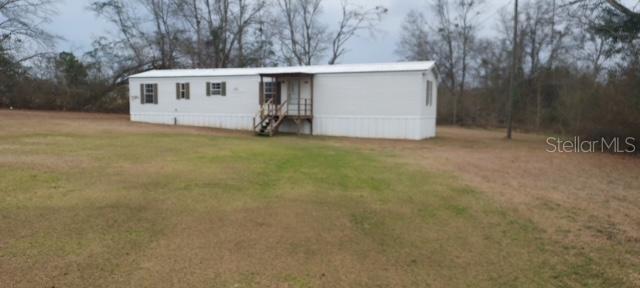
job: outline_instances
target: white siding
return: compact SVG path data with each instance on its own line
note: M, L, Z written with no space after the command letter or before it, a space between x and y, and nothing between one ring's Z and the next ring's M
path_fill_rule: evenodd
M259 77L253 76L232 76L230 77L204 77L182 78L134 78L130 79L130 113L132 121L166 124L172 124L176 121L180 125L200 126L233 129L251 130L253 117L259 106L258 99ZM140 104L140 83L158 83L158 104ZM206 96L206 82L221 82L226 81L226 96ZM176 86L178 82L190 82L190 99L176 99Z
M433 71L430 71L424 75L424 80L422 81L423 89L423 98L420 107L422 107L421 115L423 119L422 123L421 132L421 138L431 138L436 136L436 124L438 96L438 81ZM432 81L433 85L432 103L431 107L426 105L427 84L426 80Z
M413 71L411 72L377 72L320 74L314 75L314 109L313 134L320 135L377 138L412 139L418 140L435 136L435 128L437 100L437 82L431 71ZM259 77L249 75L233 76L161 78L130 78L131 120L150 123L187 125L246 130L251 130L254 116L259 107ZM158 83L158 104L140 104L140 83ZM225 81L227 86L226 96L206 96L206 82ZM176 99L175 85L179 82L190 82L190 99ZM426 83L427 79L433 80L433 106L426 107ZM291 123L286 123L282 127L281 131L296 132L296 126ZM309 133L311 129L308 125L303 128L302 133ZM310 88L308 84L302 86L303 91Z
M316 75L314 79L315 96L314 134L325 135L373 138L422 139L435 136L435 106L426 108L426 80L432 73L426 72L398 72L331 74Z

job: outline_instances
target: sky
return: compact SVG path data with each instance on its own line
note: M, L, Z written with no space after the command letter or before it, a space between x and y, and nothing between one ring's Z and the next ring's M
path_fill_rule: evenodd
M350 41L348 45L348 53L341 59L340 63L363 63L388 62L400 60L395 51L400 37L400 33L403 21L407 13L412 10L417 9L424 11L428 10L427 0L351 0L357 3L374 6L381 5L390 10L379 25L377 33L373 36L366 32ZM94 39L98 37L114 33L114 27L102 18L96 16L88 7L92 0L61 0L55 8L56 12L51 18L51 22L44 27L52 33L61 37L57 44L57 49L71 52L80 55L89 50ZM483 24L483 33L492 33L495 27L499 9L513 3L509 0L485 0L483 12L479 19ZM330 24L336 21L339 10L340 0L324 0L323 22Z

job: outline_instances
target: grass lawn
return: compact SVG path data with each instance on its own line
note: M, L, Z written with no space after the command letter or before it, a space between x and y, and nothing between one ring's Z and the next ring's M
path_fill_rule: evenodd
M127 122L126 117L88 114L0 111L0 287L497 287L632 287L640 284L640 180L640 162L637 157L608 155L545 155L542 137L522 134L514 143L506 143L497 132L443 128L439 139L416 142L282 136L264 139L241 133L196 128L156 126Z

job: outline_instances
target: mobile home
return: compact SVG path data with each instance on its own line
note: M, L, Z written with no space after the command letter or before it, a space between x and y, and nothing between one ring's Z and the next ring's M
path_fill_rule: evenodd
M320 135L372 138L407 139L417 140L434 137L436 133L437 75L433 62L403 62L399 63L307 66L290 67L202 69L154 70L129 76L131 121L177 125L185 125L247 130L263 135L272 135L278 132L290 132Z

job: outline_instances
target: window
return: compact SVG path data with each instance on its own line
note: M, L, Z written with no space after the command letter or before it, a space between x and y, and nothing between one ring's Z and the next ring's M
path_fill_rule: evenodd
M141 104L157 104L157 84L141 84Z
M190 99L189 83L176 83L176 98L179 99Z
M277 82L264 82L264 96L265 102L268 101L276 96L277 84Z
M222 84L219 82L212 82L211 85L211 95L221 95L222 93Z
M427 86L426 97L426 106L432 106L433 102L433 82L429 80L427 82L426 88Z
M207 82L207 96L226 96L226 82Z

